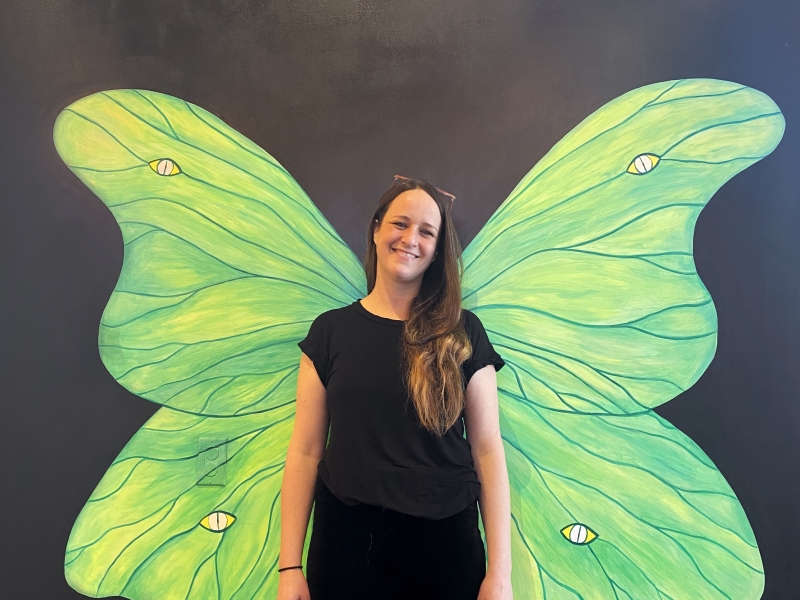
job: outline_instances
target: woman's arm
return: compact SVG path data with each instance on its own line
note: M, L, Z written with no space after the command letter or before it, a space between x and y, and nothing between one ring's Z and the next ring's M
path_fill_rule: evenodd
M478 479L481 483L479 502L487 542L488 562L487 573L478 599L512 599L511 580L510 508L510 491L504 449L500 433L496 373L494 365L487 365L473 374L466 389L465 423L467 435Z
M287 452L281 491L281 532L279 568L300 565L312 504L318 464L323 456L327 440L329 421L326 399L326 391L311 360L303 352L301 359L298 377L295 421ZM308 589L301 570L293 569L281 572L278 594L278 600L308 599Z

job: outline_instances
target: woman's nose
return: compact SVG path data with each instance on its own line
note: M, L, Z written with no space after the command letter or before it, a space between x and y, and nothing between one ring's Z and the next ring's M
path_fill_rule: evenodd
M410 246L415 246L418 242L418 237L419 233L413 228L408 228L404 233L403 239L404 243L408 244Z

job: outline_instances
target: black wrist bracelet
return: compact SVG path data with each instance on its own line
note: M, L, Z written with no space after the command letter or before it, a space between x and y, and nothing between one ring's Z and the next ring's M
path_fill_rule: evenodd
M280 568L279 567L278 572L281 572L286 570L295 569L301 569L303 568L302 565L298 565L296 566L286 567Z

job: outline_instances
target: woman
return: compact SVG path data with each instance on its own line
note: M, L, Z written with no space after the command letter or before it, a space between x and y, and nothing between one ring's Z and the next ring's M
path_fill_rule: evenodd
M303 351L298 379L296 418L287 454L282 489L279 600L423 598L511 600L510 506L508 478L499 428L495 371L505 364L492 347L477 316L461 308L461 249L450 215L451 200L426 181L397 178L379 202L369 228L365 266L369 295L349 306L323 313L314 321L300 347ZM301 559L312 501L316 506L305 579ZM479 503L488 545L488 570L477 524L476 498ZM466 441L461 416L466 424Z

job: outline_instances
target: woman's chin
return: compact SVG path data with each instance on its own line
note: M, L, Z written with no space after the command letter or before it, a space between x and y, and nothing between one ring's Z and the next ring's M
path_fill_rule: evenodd
M398 282L409 283L419 280L421 282L423 274L417 271L417 269L412 269L402 266L398 266L393 268L389 269L389 274L391 278Z

